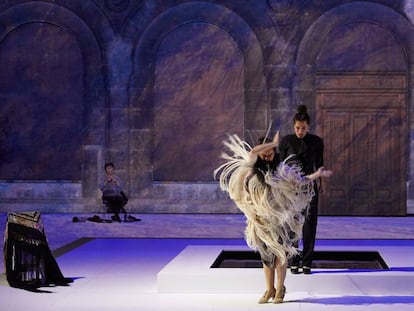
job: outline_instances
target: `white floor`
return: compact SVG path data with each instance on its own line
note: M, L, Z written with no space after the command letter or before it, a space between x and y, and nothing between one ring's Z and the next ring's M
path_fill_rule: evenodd
M295 292L303 292L323 295L328 294L340 295L344 293L351 295L387 295L391 293L396 296L414 295L414 269L408 266L414 262L414 242L406 240L327 240L318 242L316 251L357 252L378 252L389 268L383 270L363 269L356 270L342 269L314 269L311 276L301 274L297 275L287 274L285 286ZM188 293L235 294L242 293L247 294L261 291L263 287L263 274L260 268L210 268L222 251L249 251L248 247L225 245L189 245L176 257L159 272L157 284L159 293ZM182 282L175 282L178 278ZM412 288L406 285L413 284Z
M258 305L257 301L264 289L260 283L252 283L251 292L229 293L206 292L197 288L197 283L193 287L193 293L173 293L160 289L158 274L177 262L175 258L183 251L187 246L198 245L205 247L234 248L245 247L244 241L238 239L95 239L57 258L60 267L65 276L74 278L74 283L67 287L40 288L41 292L31 292L9 287L3 273L0 282L0 310L40 310L44 311L53 310L65 311L70 310L170 310L275 310L355 310L368 310L383 311L414 310L414 286L413 277L414 273L413 240L407 240L400 245L396 244L394 251L387 253L383 256L387 263L392 263L390 271L403 278L395 284L395 289L387 293L357 292L341 283L341 279L348 274L331 271L320 271L308 276L303 275L293 276L289 274L287 280L288 292L284 303L279 305L270 304ZM343 292L324 293L294 286L303 282L316 284L313 288L320 288L320 277L326 274L330 276L330 286L336 288L343 287ZM189 281L183 274L175 276L175 283L180 286ZM261 269L250 269L256 278L260 279ZM370 248L369 244L356 240L355 245L359 244L364 249ZM217 277L225 282L226 273L218 271ZM189 257L185 268L190 271L193 261ZM244 276L233 274L234 281ZM349 272L354 278L359 272ZM332 247L325 244L316 247ZM385 243L387 247L389 252L390 243ZM371 277L373 283L377 279Z

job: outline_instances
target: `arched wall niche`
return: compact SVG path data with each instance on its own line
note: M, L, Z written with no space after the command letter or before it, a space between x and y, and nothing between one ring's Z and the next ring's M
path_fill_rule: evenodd
M218 165L216 158L222 151L222 141L227 133L236 133L243 136L244 124L244 67L243 56L236 43L225 31L210 23L196 21L183 24L173 30L165 36L158 48L155 56L154 85L154 113L153 178L155 182L212 182L214 177L212 173ZM183 163L183 159L187 159L184 170L177 170Z
M324 41L326 43L321 46L318 56L315 62L315 72L335 71L350 72L405 72L407 69L407 56L403 46L398 37L386 28L379 24L365 21L347 23L339 26L329 33ZM387 61L383 61L386 56Z
M233 124L233 130L238 126L239 135L245 135L249 132L262 132L266 130L269 106L266 82L263 72L263 57L261 47L254 32L242 18L225 7L210 3L194 2L179 5L169 9L154 19L134 46L133 59L133 73L129 83L131 124L130 142L131 154L131 191L138 197L168 201L173 200L186 209L184 201L191 205L191 201L204 202L211 202L212 198L223 197L212 177L208 180L202 176L200 181L190 180L186 182L182 179L173 183L154 181L154 149L161 141L158 135L156 109L162 109L159 102L154 102L163 96L174 101L174 95L170 96L174 86L169 86L160 93L160 85L156 85L156 75L161 78L164 67L156 67L163 63L160 56L168 55L168 63L174 56L168 48L181 50L179 47L173 47L169 41L176 35L182 43L187 41L180 35L200 30L203 37L223 38L235 57L233 61L227 57L228 65L243 76L243 81L239 81L233 91L241 101L236 108L236 120ZM206 141L208 147L214 139L213 146L218 146L227 133L223 133L219 138L217 133L210 137L199 138L189 135L174 143L185 146L189 141L195 142L194 149L201 148ZM207 55L212 55L214 49L207 49L200 47L201 55L198 61ZM188 63L186 69L194 78L193 82L201 88L207 84L197 84L195 70L192 71ZM225 62L221 62L217 73L223 72ZM214 77L214 70L210 70L210 77ZM221 117L223 105L217 117ZM169 211L175 208L169 204ZM216 52L221 46L216 44ZM168 85L168 80L164 80L164 85ZM207 117L212 119L213 113Z
M45 93L37 99L46 101L45 111L54 111L53 115L48 116L47 123L69 122L67 125L59 124L58 129L64 132L65 126L70 126L70 122L81 122L77 129L78 137L74 146L78 155L74 162L64 163L59 165L72 165L75 172L60 177L58 172L51 177L43 176L40 180L20 181L11 188L18 187L21 193L31 193L34 205L39 198L43 202L40 210L48 209L47 202L63 204L65 210L80 208L73 202L82 202L82 207L92 198L94 205L98 194L97 189L98 180L102 170L104 156L106 129L107 94L104 51L109 43L108 38L114 37L111 28L100 13L92 5L86 12L78 8L85 2L76 0L66 7L53 3L26 2L12 6L0 13L0 42L10 38L15 32L25 29L34 32L32 36L41 35L45 31L51 31L62 39L60 47L65 47L71 49L66 55L71 57L69 61L79 61L74 68L61 69L73 83L74 75L80 80L73 84L78 88L72 89L62 85L58 93L65 105L73 105L72 110L78 110L75 118L59 118L60 114L66 112L46 105L53 105L58 106L60 103L47 98L47 89L43 88ZM65 67L65 49L61 49L58 54L51 55L53 51L47 51L43 54L30 59L33 48L28 54L28 62L43 60L49 55L55 57L55 65ZM14 94L7 94L7 90L3 90L3 97L10 100L12 106ZM53 157L60 158L55 154L65 150L56 149L50 154L49 161L53 161ZM17 192L10 191L18 196L9 198L19 202L20 198ZM53 46L54 42L45 42L44 47ZM33 72L33 80L39 74L43 72ZM47 128L47 124L44 129L45 133L54 128ZM56 89L51 89L52 95L56 95ZM46 87L48 82L43 80L42 85ZM30 117L35 119L40 117L34 114ZM95 19L100 19L100 23L93 23ZM34 68L38 68L41 64L35 64ZM81 15L74 13L78 9ZM42 179L48 179L45 184ZM27 195L23 199L27 201ZM53 196L49 195L52 191Z
M297 74L293 83L293 104L296 105L300 103L308 104L312 111L314 110L314 96L313 92L315 84L315 76L317 60L321 48L329 38L330 33L341 25L355 23L370 23L380 25L386 29L400 42L405 54L407 61L407 71L411 77L414 70L414 66L412 62L414 50L414 36L412 32L413 28L409 21L395 11L378 4L359 1L341 5L327 12L317 19L308 29L299 46L296 60ZM408 97L412 98L411 92ZM409 87L410 91L413 88Z
M327 137L327 162L336 163L331 154L352 155L341 164L342 168L347 170L349 176L341 189L335 187L339 180L331 182L332 192L341 193L342 198L325 199L328 204L322 203L321 213L327 215L404 215L406 211L406 200L407 196L406 181L412 180L412 168L408 171L405 164L393 168L391 164L384 168L385 163L409 163L413 153L409 148L409 133L413 132L411 122L407 122L412 117L412 84L414 40L412 25L402 16L385 6L364 2L354 2L339 6L325 13L313 23L306 33L300 45L297 56L297 75L293 88L293 101L296 105L302 103L308 106L315 124L316 131ZM364 162L362 156L355 158L357 153L352 146L365 145L374 156ZM397 172L386 180L381 173L388 170ZM336 139L331 139L332 123L339 133ZM361 168L355 163L374 163L371 168ZM391 189L385 189L384 183L399 185ZM377 131L370 131L362 124L370 124ZM391 157L390 149L398 156L398 161ZM376 201L367 194L377 192L373 197L382 198ZM370 174L363 178L368 171L377 172L373 178ZM387 209L390 205L400 205L393 210ZM376 139L382 135L382 144ZM342 211L337 210L338 206L342 206ZM369 137L366 142L362 137Z

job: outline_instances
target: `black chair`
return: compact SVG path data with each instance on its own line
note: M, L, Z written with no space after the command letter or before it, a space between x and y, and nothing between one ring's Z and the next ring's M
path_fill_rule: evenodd
M128 199L128 198L124 192L122 191L119 193L113 193L112 191L108 192L104 191L102 197L102 201L104 205L105 211L105 212L109 213L113 213L112 220L117 221L121 221L119 214L123 212L125 221L127 214L125 206L127 205Z

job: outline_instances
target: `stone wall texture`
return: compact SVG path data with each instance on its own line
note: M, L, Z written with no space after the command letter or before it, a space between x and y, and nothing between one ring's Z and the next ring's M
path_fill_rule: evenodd
M46 0L42 1L0 0L0 212L33 209L49 212L96 212L102 209L98 185L102 180L104 162L112 161L129 197L128 210L138 213L238 213L237 208L219 188L212 171L221 163L222 142L228 134L238 134L252 144L271 127L272 134L279 128L282 135L292 133L292 118L298 104L307 104L312 118L311 131L326 138L326 166L336 168L330 194L322 206L321 215L405 215L408 200L414 198L414 127L413 83L414 65L414 5L412 1L384 0L371 1L321 0L187 1L183 0ZM340 150L333 148L338 138ZM344 167L344 163L362 163L354 165Z

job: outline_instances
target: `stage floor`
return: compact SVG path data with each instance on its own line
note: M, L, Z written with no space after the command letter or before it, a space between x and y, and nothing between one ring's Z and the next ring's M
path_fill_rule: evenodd
M260 305L257 302L264 290L264 279L260 268L215 269L214 277L202 275L210 270L207 266L221 249L247 249L243 239L189 239L127 238L119 239L107 238L85 240L70 244L56 259L64 275L75 280L70 286L41 288L39 292L31 292L9 287L3 272L0 282L0 310L123 310L267 310L276 308L280 310L367 310L383 311L412 310L414 306L414 240L340 240L318 241L315 249L349 249L378 250L389 266L390 270L372 271L317 270L311 275L287 275L287 292L284 303L276 306L272 304ZM191 291L179 291L180 288L191 288ZM245 286L234 286L238 283ZM196 280L201 282L191 284Z

